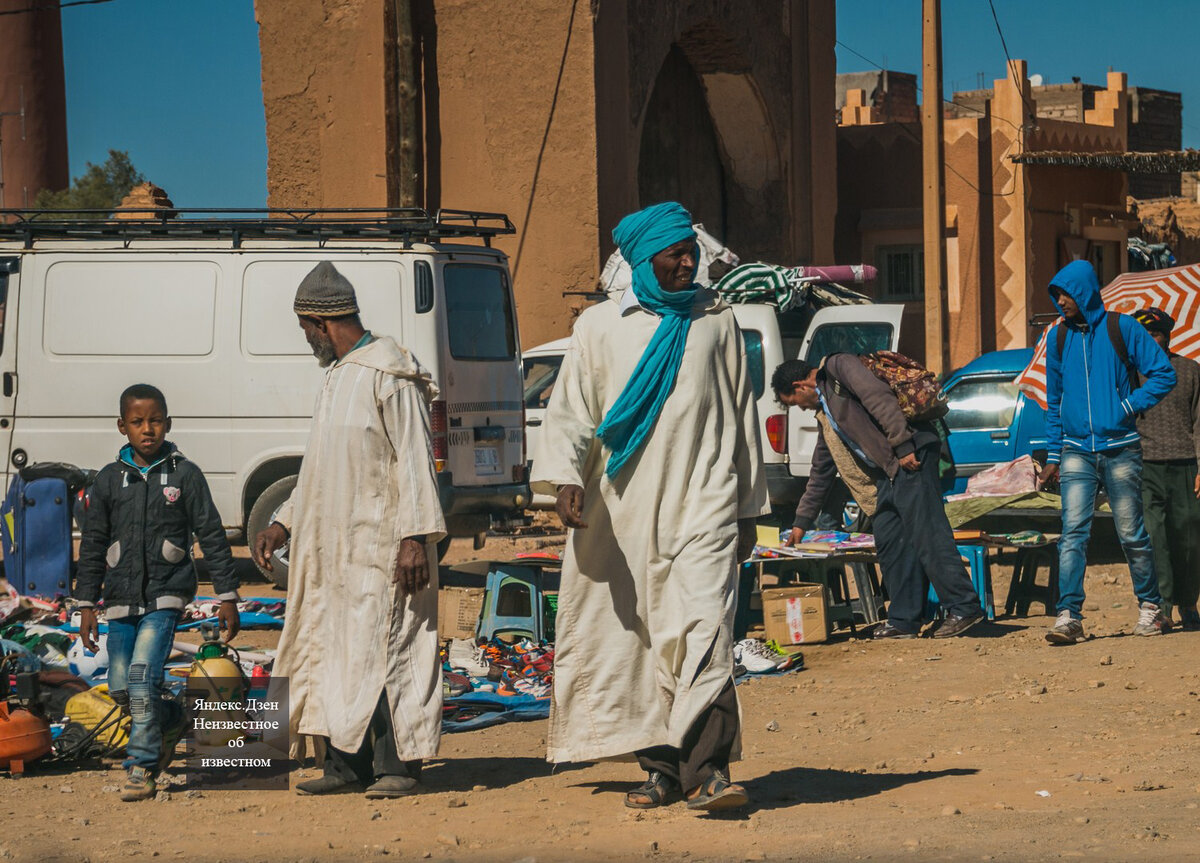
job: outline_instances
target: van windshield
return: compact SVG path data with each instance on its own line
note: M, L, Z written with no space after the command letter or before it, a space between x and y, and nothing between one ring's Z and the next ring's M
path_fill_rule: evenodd
M513 359L516 355L516 342L513 309L504 271L498 267L464 264L447 264L442 271L447 312L447 322L450 352L455 359L468 360L492 360Z
M892 326L887 323L840 323L821 326L814 335L810 344L806 361L812 365L816 365L827 356L834 353L845 353L863 354L891 348Z

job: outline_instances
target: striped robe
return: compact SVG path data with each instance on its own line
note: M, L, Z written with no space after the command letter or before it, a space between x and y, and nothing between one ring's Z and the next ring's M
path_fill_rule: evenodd
M580 314L548 407L534 461L534 490L550 494L571 483L586 489L582 520L589 526L569 533L560 589L548 759L555 762L617 757L658 745L681 746L687 731L733 678L732 626L737 594L737 521L770 513L757 431L756 409L743 340L730 308L708 291L699 294L676 383L645 443L613 481L604 474L608 453L594 433L624 387L661 320L631 302L604 301Z
M316 405L312 427L295 491L276 517L292 533L287 613L272 679L289 681L290 733L328 737L336 749L353 752L360 747L381 692L386 690L401 761L435 756L439 742L442 694L438 647L436 542L446 534L432 455L427 405L437 392L429 374L406 349L383 336L350 352L328 370ZM425 535L431 585L413 596L405 596L391 580L402 538Z

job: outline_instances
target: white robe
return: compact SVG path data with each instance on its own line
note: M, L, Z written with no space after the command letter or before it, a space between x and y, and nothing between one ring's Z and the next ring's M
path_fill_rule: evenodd
M424 759L436 755L440 734L442 691L437 632L437 541L446 535L432 453L426 402L437 393L429 374L407 350L385 336L347 354L327 372L316 406L311 432L296 488L276 519L291 531L287 613L272 678L288 678L291 734L328 736L336 749L353 752L360 747L381 692L386 691L400 760ZM402 538L425 535L431 585L414 595L406 596L391 580Z
M708 292L700 293L677 380L645 444L613 482L603 474L609 451L596 439L594 432L624 387L661 319L637 306L622 315L618 301L604 301L579 316L546 414L535 459L535 489L552 493L562 485L577 484L585 488L584 529L570 531L564 564L558 614L554 685L547 760L578 761L620 756L656 745L680 746L686 732L732 678L732 625L737 593L737 521L770 512L758 441L754 393L748 376L744 345L731 310Z

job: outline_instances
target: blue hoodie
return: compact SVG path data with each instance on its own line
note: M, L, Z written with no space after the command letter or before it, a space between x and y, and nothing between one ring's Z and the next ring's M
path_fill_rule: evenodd
M1120 448L1137 442L1136 416L1158 403L1174 386L1177 378L1168 358L1146 330L1130 316L1120 315L1119 326L1131 362L1145 381L1134 391L1125 366L1110 341L1097 275L1091 263L1077 259L1059 271L1049 285L1052 299L1056 287L1073 298L1084 318L1082 323L1063 321L1047 333L1047 416L1048 464L1058 464L1064 445L1089 453ZM1057 353L1057 326L1067 327L1062 356Z

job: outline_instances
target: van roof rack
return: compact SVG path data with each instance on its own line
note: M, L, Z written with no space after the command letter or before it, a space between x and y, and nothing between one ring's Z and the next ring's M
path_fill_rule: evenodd
M249 239L309 239L321 246L333 239L424 241L477 238L489 247L494 236L515 233L515 227L506 214L466 210L440 209L434 215L422 208L157 208L149 205L112 210L100 209L49 210L45 209L0 209L0 240L22 240L27 250L39 239L72 240L119 240L128 245L131 241L155 238L192 239L229 239L234 249Z

